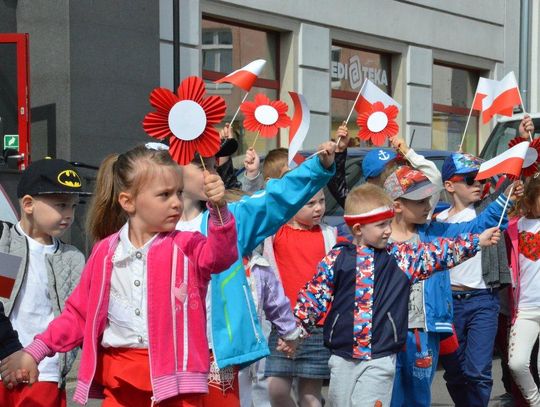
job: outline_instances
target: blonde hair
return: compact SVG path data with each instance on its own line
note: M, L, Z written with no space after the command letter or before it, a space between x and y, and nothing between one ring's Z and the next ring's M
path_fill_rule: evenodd
M282 178L283 168L288 166L288 149L284 148L277 148L270 151L265 158L263 165L263 180Z
M359 215L380 207L385 206L393 207L393 201L384 190L380 187L371 183L366 183L352 189L347 196L345 202L344 215Z
M87 218L87 230L93 243L119 230L127 222L128 216L120 205L118 199L120 193L128 191L136 195L144 184L156 174L156 170L163 166L169 166L181 171L177 163L172 159L167 150L157 150L149 149L144 146L138 146L122 154L112 154L106 157L102 163L97 174L96 183Z

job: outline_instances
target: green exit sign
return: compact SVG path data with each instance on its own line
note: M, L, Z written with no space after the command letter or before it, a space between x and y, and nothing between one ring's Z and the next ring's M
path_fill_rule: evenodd
M4 149L13 149L18 151L19 149L19 135L4 135Z

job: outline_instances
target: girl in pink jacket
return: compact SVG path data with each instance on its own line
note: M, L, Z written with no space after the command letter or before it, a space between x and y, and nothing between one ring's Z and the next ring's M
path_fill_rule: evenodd
M183 211L181 169L171 158L168 151L141 146L119 155L112 155L105 159L98 173L94 197L89 213L88 231L96 242L78 285L66 303L64 312L17 357L5 360L0 367L4 382L15 382L18 369L34 372L39 361L48 356L82 346L81 360L74 400L84 405L90 397L105 398L105 406L151 406L155 402L162 406L202 406L202 395L208 391L209 354L206 333L205 297L211 274L227 269L236 259L236 228L224 200L224 186L219 175L204 173L204 187L209 203L210 217L208 238L199 233L175 231L175 227Z

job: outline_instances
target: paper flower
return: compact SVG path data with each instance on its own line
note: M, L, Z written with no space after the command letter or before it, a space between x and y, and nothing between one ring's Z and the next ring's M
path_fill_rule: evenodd
M246 129L250 131L259 132L262 137L271 138L277 135L278 129L290 126L292 120L286 115L288 108L287 104L279 100L271 101L265 94L257 94L254 101L245 101L240 107L245 117L243 124Z
M387 138L391 137L397 134L399 130L399 127L395 120L399 111L396 105L390 105L385 108L382 102L375 102L372 106L372 111L364 113L358 116L357 123L360 128L358 135L361 140L368 141L370 140L376 146L382 146Z
M226 105L224 99L219 96L204 97L206 92L205 84L201 78L193 76L183 80L177 90L177 95L165 88L155 88L150 95L150 103L157 110L146 115L143 122L143 127L146 133L152 137L161 140L169 137L170 155L181 165L187 165L192 161L196 151L203 157L210 157L216 154L220 147L220 137L218 132L213 126L221 121L225 117Z
M525 177L529 177L539 171L540 157L540 139L534 139L530 144L528 148L522 168L522 173ZM508 146L510 148L522 142L527 140L519 136L518 136L513 139L509 141Z

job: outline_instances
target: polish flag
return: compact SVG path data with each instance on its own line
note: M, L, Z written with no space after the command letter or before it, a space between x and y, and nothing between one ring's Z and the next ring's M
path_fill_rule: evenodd
M307 134L310 124L310 111L306 101L303 95L298 93L289 91L294 107L294 113L290 127L289 132L288 162L290 167L293 161L297 165L304 161L304 157L297 153L301 148Z
M360 90L360 94L357 101L355 105L355 110L360 114L366 112L372 112L372 105L376 102L382 102L385 108L391 105L395 105L401 111L401 106L392 98L384 92L372 82L366 78Z
M5 253L0 253L0 263L2 266L0 269L0 297L10 298L17 276L22 259L21 257Z
M215 83L222 83L226 82L234 85L241 88L246 91L249 92L253 85L256 80L261 73L266 61L262 59L258 59L250 63L242 68L235 71L222 78L215 81Z
M500 81L486 80L483 82L481 91L485 92L485 96L481 100L482 119L483 123L486 123L496 114L508 116L512 116L514 105L521 105L521 98L519 92L518 85L514 73L510 72Z
M482 111L482 100L486 97L489 92L489 89L495 87L498 81L489 79L480 76L473 102L472 108L473 110Z
M530 144L528 141L524 141L519 143L495 157L481 164L476 179L481 180L489 178L498 175L505 174L510 175L516 178L520 176L525 158Z

